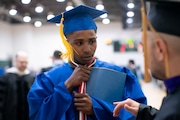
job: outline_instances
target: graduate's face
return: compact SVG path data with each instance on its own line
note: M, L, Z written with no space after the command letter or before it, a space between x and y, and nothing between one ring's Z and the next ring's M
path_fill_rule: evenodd
M96 34L94 30L80 30L82 31L77 31L67 35L67 39L71 45L76 51L76 53L74 50L74 61L79 64L83 65L88 64L90 63L93 57L96 50L97 43L96 42Z

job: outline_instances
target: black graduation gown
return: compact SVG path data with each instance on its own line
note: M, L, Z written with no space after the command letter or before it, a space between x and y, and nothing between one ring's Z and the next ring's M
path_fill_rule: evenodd
M27 94L35 78L35 77L29 74L21 76L16 75L18 74L11 73L7 73L0 77L0 120L28 120L29 118L29 110L27 100Z
M146 105L141 104L138 113L137 120L180 120L180 78L179 76L175 78L168 83L169 85L168 87L166 84L167 89L170 90L171 90L163 100L161 107L159 111L156 109Z

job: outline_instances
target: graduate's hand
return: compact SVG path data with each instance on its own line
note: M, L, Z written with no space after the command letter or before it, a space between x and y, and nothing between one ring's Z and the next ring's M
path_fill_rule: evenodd
M78 66L74 69L74 70L72 74L65 83L65 85L70 92L72 91L72 89L80 85L83 81L87 81L90 75L90 68L89 68L85 66L80 65Z
M90 115L94 114L92 107L92 101L90 96L86 93L80 93L74 92L74 105L75 105L77 110L82 112L86 114L86 115Z
M123 108L128 111L132 113L135 117L137 116L140 104L140 103L137 102L133 100L128 98L128 99L125 100L120 102L115 102L112 104L116 105L113 112L113 116L116 117L118 116L121 109Z

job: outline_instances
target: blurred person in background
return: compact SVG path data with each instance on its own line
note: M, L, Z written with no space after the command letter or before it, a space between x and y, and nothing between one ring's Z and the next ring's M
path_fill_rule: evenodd
M137 65L136 67L135 63L133 59L130 59L128 62L128 63L127 67L133 72L136 77L137 77Z
M128 62L127 68L128 67L132 72L132 74L133 72L135 76L136 76L139 81L143 79L143 72L142 74L140 66L136 65L134 60L132 59L131 58Z
M45 72L48 71L54 67L55 67L64 63L64 62L61 57L62 54L61 51L57 50L55 50L52 57L51 57L53 65L52 63L52 66L51 66L44 68L41 69L41 72Z
M28 55L23 51L19 51L15 56L15 62L14 60L15 65L7 70L5 74L3 74L0 78L0 120L28 120L29 118L29 110L27 100L27 94L33 82L34 82L35 76L31 75L30 71L27 69L28 63Z

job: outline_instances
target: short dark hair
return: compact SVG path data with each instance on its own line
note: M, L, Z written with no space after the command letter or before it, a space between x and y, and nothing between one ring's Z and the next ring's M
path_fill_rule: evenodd
M132 60L129 60L130 63L135 64L134 60L130 59Z
M62 54L61 51L57 50L55 50L53 54L53 58L54 57L59 59Z

